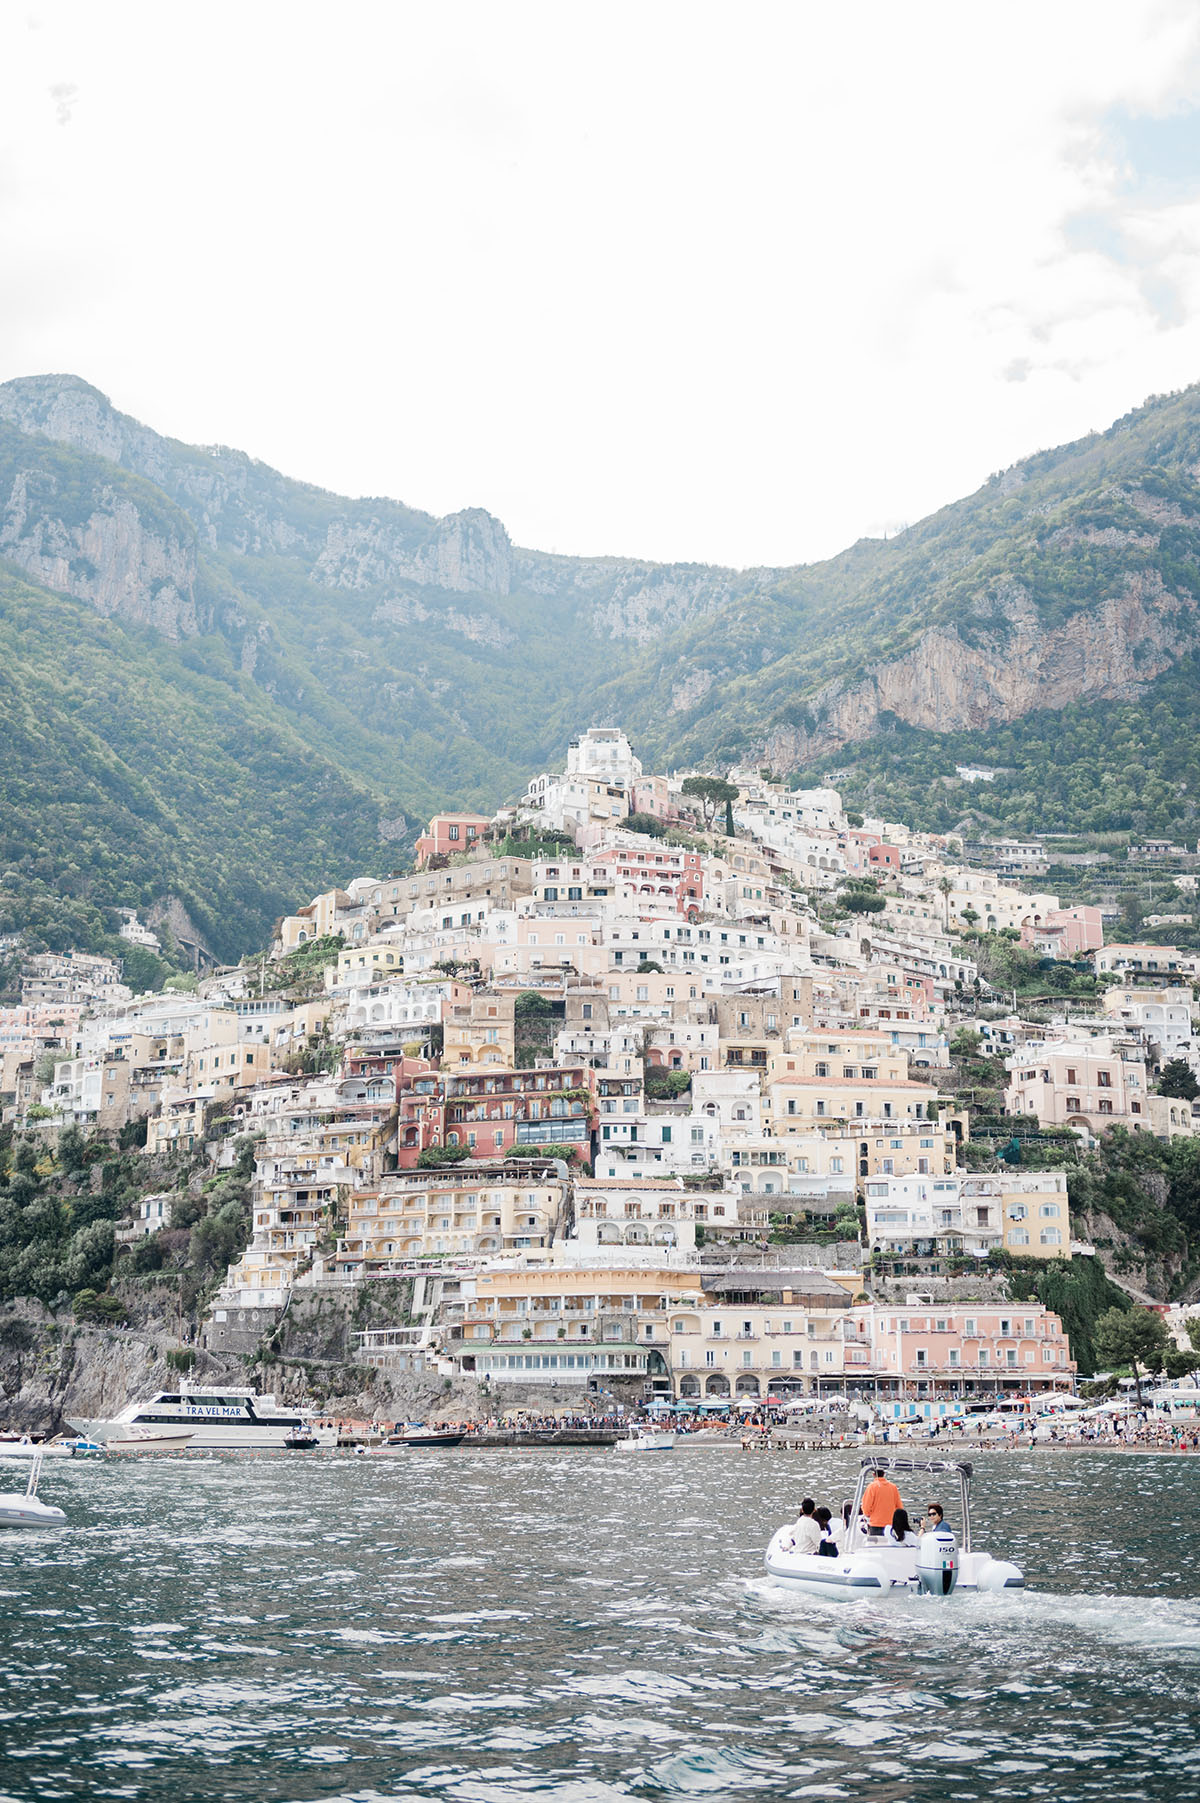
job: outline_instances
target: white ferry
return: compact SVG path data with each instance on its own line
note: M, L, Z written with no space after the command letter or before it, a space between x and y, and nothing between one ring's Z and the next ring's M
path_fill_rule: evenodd
M308 1419L298 1410L278 1407L274 1396L232 1386L205 1387L184 1385L177 1392L161 1392L145 1402L131 1403L113 1420L70 1419L70 1428L96 1442L127 1441L145 1433L188 1432L188 1451L284 1448L294 1442L335 1444L334 1429L313 1430Z

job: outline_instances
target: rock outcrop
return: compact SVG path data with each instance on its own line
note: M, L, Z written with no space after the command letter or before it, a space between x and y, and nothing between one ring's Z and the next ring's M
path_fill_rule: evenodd
M829 683L807 699L809 725L776 727L763 744L764 759L778 774L786 773L817 757L873 735L886 714L905 724L934 731L962 731L1016 718L1036 708L1060 708L1074 701L1126 698L1163 671L1197 641L1197 603L1168 593L1156 571L1128 577L1123 595L1074 614L1059 627L1045 627L1019 584L1006 588L999 625L964 636L956 626L933 629L900 657L868 667L861 681Z
M197 564L192 533L154 530L134 500L109 488L99 488L87 516L75 524L63 518L52 489L38 471L17 471L0 514L0 554L19 566L34 582L85 601L100 612L152 627L176 642L207 628L212 622L197 603Z
M414 542L412 530L382 517L363 521L339 519L329 525L326 541L313 566L313 577L331 587L361 591L401 581L457 593L475 593L504 596L511 592L512 550L506 531L498 521L482 510L470 509L441 519L423 541Z

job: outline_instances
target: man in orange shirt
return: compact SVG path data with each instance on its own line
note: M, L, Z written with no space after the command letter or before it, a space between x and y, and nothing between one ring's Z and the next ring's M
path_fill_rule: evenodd
M867 1518L870 1537L881 1538L886 1528L891 1525L895 1511L903 1506L899 1490L885 1475L883 1469L876 1469L873 1474L873 1480L862 1497L861 1511Z

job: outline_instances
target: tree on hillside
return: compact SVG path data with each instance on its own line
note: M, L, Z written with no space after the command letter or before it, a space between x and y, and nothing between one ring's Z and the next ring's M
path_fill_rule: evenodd
M737 800L739 792L738 787L720 778L699 776L685 778L682 787L682 794L690 799L697 800L701 803L706 826L711 827L718 807Z
M877 913L885 910L886 902L883 896L864 889L852 889L843 893L840 899L842 907L852 913Z
M1139 1406L1142 1401L1140 1366L1149 1369L1149 1361L1163 1358L1170 1345L1169 1337L1161 1316L1152 1310L1143 1308L1124 1309L1111 1308L1101 1315L1095 1323L1094 1340L1097 1353L1101 1360L1112 1368L1127 1364L1131 1368L1135 1381Z
M1164 1097L1192 1100L1200 1093L1200 1083L1186 1060L1182 1058L1171 1058L1163 1067L1157 1092Z

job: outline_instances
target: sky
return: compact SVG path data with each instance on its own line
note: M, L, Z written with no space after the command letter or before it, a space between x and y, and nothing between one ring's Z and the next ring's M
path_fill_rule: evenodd
M1200 381L1200 9L1193 0L805 1L707 4L707 0L354 0L201 0L11 0L0 12L0 377L65 370L96 384L121 408L172 437L237 446L291 474L349 495L387 494L436 513L486 506L521 544L564 552L748 565L807 562L919 518L1032 451L1102 428L1148 396Z

